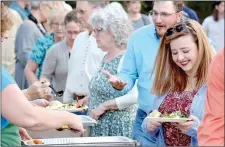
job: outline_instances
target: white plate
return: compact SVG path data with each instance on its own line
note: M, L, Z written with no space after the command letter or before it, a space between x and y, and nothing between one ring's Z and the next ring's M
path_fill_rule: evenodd
M88 106L84 106L86 107L78 108L66 109L62 108L56 109L48 107L45 108L55 110L62 111L75 112L79 112L85 110L89 109L88 108Z
M156 117L151 117L149 116L146 118L151 119L161 122L185 122L191 120L190 118L170 118Z

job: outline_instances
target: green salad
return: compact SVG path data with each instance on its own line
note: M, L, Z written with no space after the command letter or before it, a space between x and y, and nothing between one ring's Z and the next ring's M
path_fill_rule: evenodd
M174 112L170 113L172 114L161 114L161 117L168 118L188 118L186 115L181 113L181 111L176 111Z

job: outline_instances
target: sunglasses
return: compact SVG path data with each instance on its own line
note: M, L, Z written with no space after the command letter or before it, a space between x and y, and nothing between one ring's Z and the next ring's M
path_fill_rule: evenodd
M169 36L170 36L176 32L177 33L183 32L187 32L188 30L186 25L184 24L180 24L173 27L174 28L169 28L166 33L167 38Z

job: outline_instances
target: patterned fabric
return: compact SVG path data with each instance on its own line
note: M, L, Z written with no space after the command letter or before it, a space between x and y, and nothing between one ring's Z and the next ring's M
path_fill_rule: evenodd
M35 45L32 49L32 51L29 59L39 65L39 67L37 73L37 77L39 80L41 73L43 64L47 50L54 44L54 34L52 33L50 34L48 34L42 37L37 40Z
M136 110L136 106L131 106L131 107L121 110L111 110L102 115L95 126L91 128L90 132L90 136L122 136L131 137L131 134L135 117ZM108 71L113 75L117 74L117 71L120 60L122 56L121 54L109 62L107 63L104 62L104 58L103 60L99 70L96 72L91 81L89 87L90 91L90 95L89 110L90 112L93 108L94 109L104 102L121 96L125 94L124 92L118 91L114 93L113 88L108 81L107 77L106 76L102 74L101 70L103 69Z
M197 91L186 91L182 92L170 92L165 99L161 105L160 104L159 111L163 114L169 114L175 111L181 111L181 113L187 115L185 116L189 116L190 114L190 110L193 99ZM163 123L163 131L165 138L165 142L167 146L190 146L191 141L191 137L187 135L182 133L180 130L170 123Z

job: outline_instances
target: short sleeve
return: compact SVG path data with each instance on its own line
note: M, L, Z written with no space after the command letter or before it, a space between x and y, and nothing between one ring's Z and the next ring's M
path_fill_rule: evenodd
M13 84L15 84L15 82L11 75L10 74L5 68L6 67L1 66L2 77L1 80L1 93L8 85Z
M44 47L44 41L43 43L44 38L40 38L35 42L37 43L33 46L30 56L30 60L31 60L36 63L40 65L43 61L44 52L42 52L42 48Z

